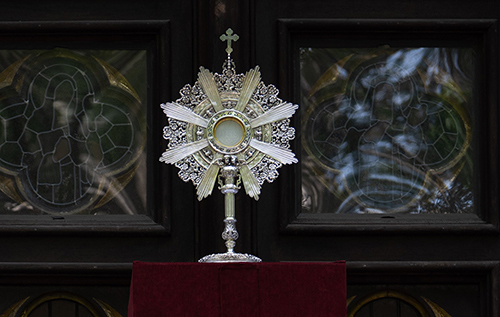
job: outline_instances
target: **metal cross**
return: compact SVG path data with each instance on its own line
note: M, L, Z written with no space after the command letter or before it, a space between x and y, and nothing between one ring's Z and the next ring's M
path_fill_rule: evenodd
M239 37L237 34L233 34L233 30L230 28L228 28L226 32L226 34L221 35L220 38L221 41L227 41L227 47L225 51L230 55L233 50L231 46L232 42L232 41L236 41L240 38Z

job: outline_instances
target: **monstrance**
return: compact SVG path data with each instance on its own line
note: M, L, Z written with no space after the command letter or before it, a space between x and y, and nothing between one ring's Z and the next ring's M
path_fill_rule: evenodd
M160 158L162 162L173 164L180 169L178 174L185 182L192 181L197 187L197 197L201 200L211 194L217 179L225 202L225 227L222 235L228 252L205 256L198 262L261 262L257 256L233 252L237 237L234 196L240 188L241 183L249 196L258 201L262 185L265 181L272 182L278 177L278 169L284 164L298 163L294 154L289 148L289 143L295 136L295 128L289 127L290 119L299 106L283 101L277 97L279 90L273 85L266 86L262 81L258 65L244 74L236 74L235 65L231 57L232 43L240 38L229 29L219 38L227 43L227 59L224 63L222 74L213 73L201 66L197 81L192 85L186 84L180 91L181 97L174 102L162 103L161 107L168 118L168 125L164 127L163 136L168 142L167 148Z

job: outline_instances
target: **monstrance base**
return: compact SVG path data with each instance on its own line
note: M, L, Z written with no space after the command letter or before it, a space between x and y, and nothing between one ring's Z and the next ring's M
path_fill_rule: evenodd
M218 263L239 262L261 262L263 261L259 258L255 256L248 254L244 254L231 252L227 252L225 253L221 253L208 255L198 260L198 262L203 263Z

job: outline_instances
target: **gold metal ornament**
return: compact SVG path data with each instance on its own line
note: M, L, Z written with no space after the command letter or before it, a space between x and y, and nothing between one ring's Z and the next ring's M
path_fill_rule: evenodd
M263 181L273 182L278 176L278 168L285 164L290 164L298 162L288 143L295 137L295 130L290 126L290 118L299 106L281 100L277 96L280 91L273 85L265 85L261 80L261 74L258 66L244 74L236 74L235 65L231 57L232 48L231 44L240 38L229 29L219 38L227 43L227 59L224 63L222 74L213 73L201 66L197 82L193 85L186 84L180 91L181 97L174 102L162 103L161 107L168 118L168 123L163 132L164 138L169 141L167 148L160 158L162 162L174 165L179 168L179 177L185 181L192 181L197 187L197 197L201 200L211 194L218 176L222 179L220 189L225 197L225 227L222 237L226 241L227 253L209 255L199 260L201 262L260 262L260 258L247 254L240 254L233 251L238 234L235 225L234 195L238 192L240 180L246 193L251 197L258 201Z

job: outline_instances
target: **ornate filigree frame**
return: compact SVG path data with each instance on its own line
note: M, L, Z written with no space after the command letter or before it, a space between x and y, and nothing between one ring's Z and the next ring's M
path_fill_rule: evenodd
M174 103L161 104L170 124L164 128L163 134L165 139L169 141L167 150L162 155L161 161L173 164L179 168L179 177L185 181L192 181L198 188L198 198L201 200L212 192L215 173L211 173L210 169L216 169L224 164L220 162L224 155L232 155L236 156L245 189L250 196L257 199L260 192L260 187L265 181L272 182L279 176L277 169L283 165L298 162L289 148L296 131L291 127L289 118L299 106L284 102L277 96L280 91L273 85L266 86L261 80L258 66L245 74L236 74L232 61L228 60L224 65L223 74L212 74L204 68L200 68L199 79L194 85L185 85L180 91L181 97ZM216 139L214 133L218 122L230 118L236 120L243 129L243 138L237 145L230 147L222 146ZM205 189L203 181L210 182Z

